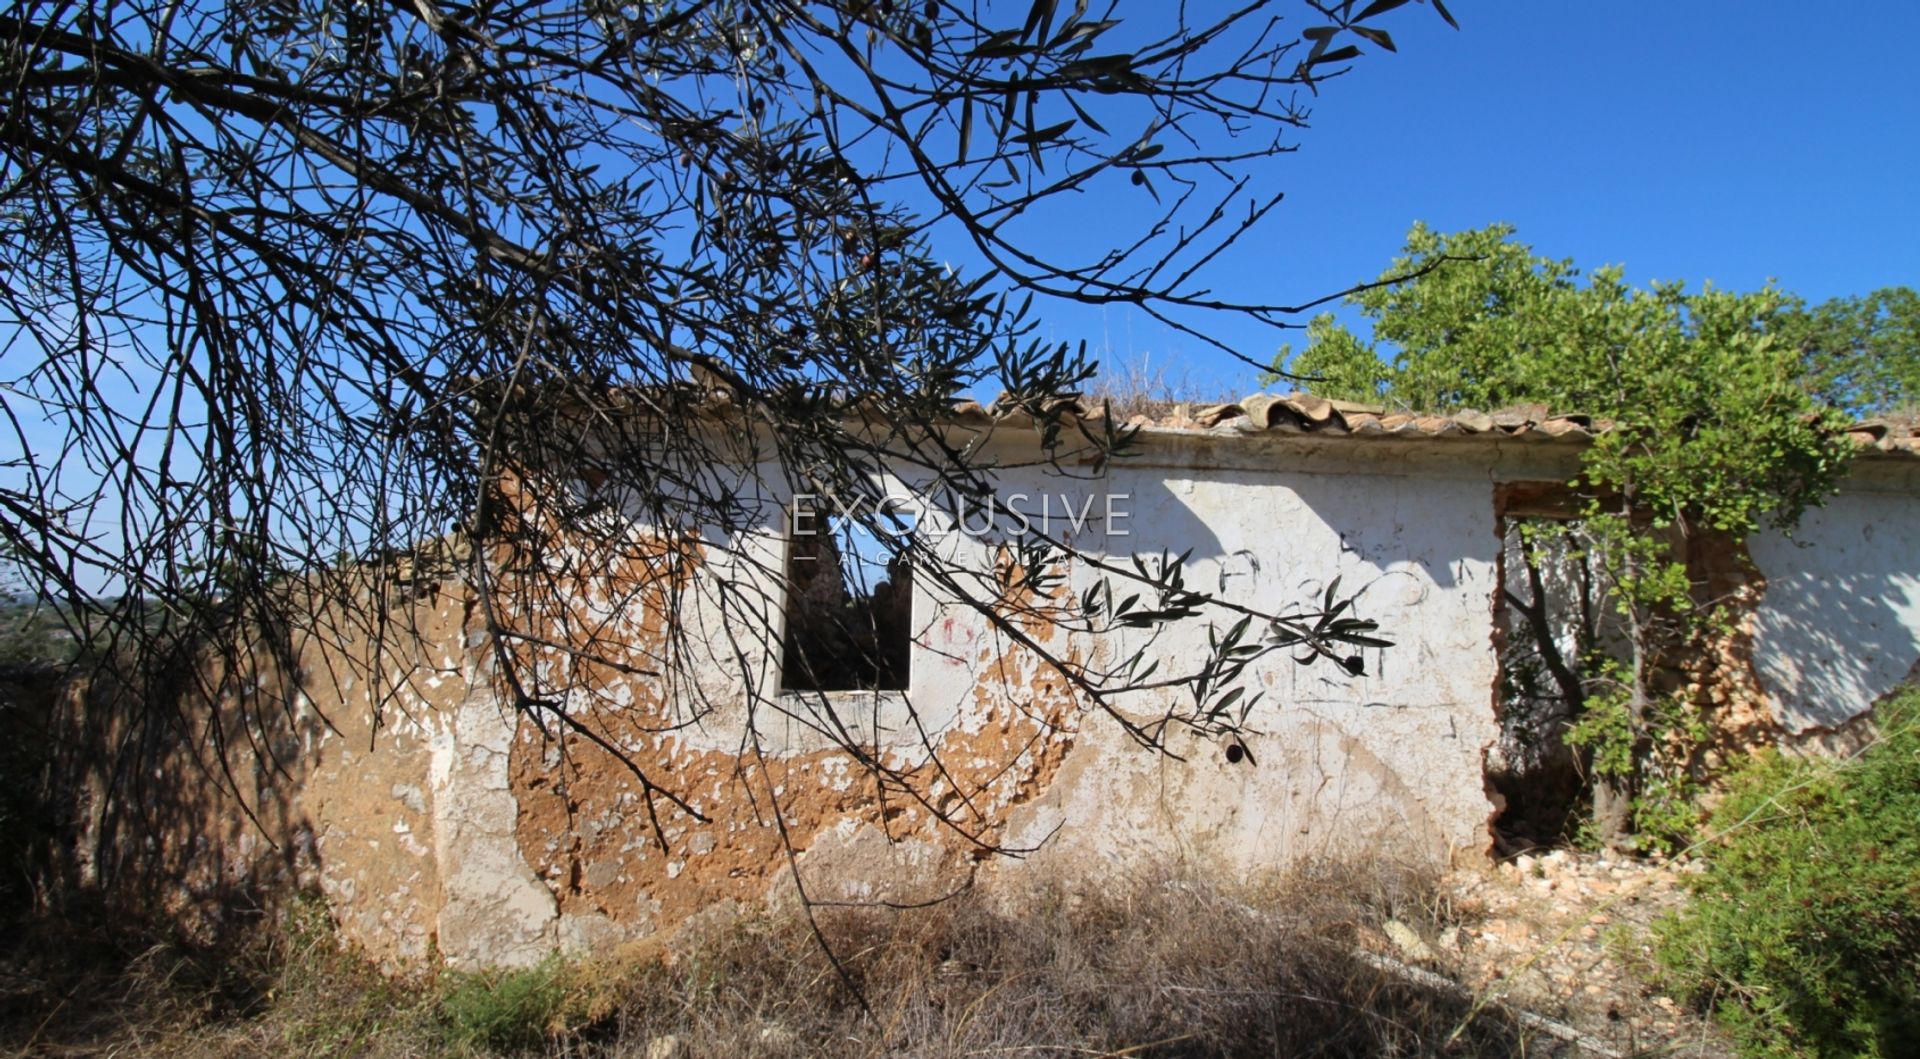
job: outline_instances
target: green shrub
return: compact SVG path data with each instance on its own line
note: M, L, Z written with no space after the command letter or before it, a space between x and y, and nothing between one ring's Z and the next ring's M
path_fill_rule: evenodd
M451 974L443 978L439 1006L445 1022L447 1042L460 1051L508 1051L538 1044L550 1032L564 1028L561 1024L570 993L566 977L566 965L556 954L531 968Z
M1709 869L1696 881L1696 899L1685 913L1661 923L1658 955L1667 982L1716 1012L1749 1057L1888 1057L1912 1055L1920 1043L1920 690L1910 689L1880 708L1882 739L1856 758L1843 762L1791 760L1770 754L1735 777L1727 798L1709 819L1709 832L1725 836L1707 846Z

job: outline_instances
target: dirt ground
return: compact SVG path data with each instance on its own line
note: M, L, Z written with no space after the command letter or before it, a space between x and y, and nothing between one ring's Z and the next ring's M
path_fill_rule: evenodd
M1701 862L1644 861L1555 850L1449 874L1440 886L1441 907L1424 930L1391 920L1368 938L1375 951L1413 967L1431 970L1472 989L1481 1000L1538 1016L1571 1030L1561 1055L1733 1056L1731 1047L1706 1019L1647 984L1651 963L1650 924L1686 903L1683 875L1703 869Z

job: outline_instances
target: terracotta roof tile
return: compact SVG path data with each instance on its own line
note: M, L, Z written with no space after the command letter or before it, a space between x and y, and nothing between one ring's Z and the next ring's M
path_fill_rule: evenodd
M1495 424L1491 416L1474 409L1468 409L1457 413L1453 417L1454 421L1462 427L1471 432L1482 433L1491 431L1495 428Z
M1150 430L1251 434L1323 435L1366 440L1386 438L1431 438L1462 442L1514 440L1526 443L1579 443L1611 428L1611 422L1578 412L1555 412L1543 403L1521 404L1486 413L1471 408L1447 415L1417 414L1375 405L1294 393L1258 393L1236 402L1203 405L1167 402L1150 404L1151 412L1126 417L1126 427ZM1909 414L1860 420L1841 429L1862 454L1884 453L1906 458L1920 456L1920 415ZM973 426L1031 421L1027 410L1003 398L987 406L970 399L952 405L953 422ZM681 395L695 394L695 413L729 417L743 411L728 390L682 384ZM1098 421L1109 412L1106 403L1071 395L1047 399L1043 407ZM640 388L610 397L615 408L652 407ZM881 416L884 402L868 398L851 401L849 411L862 416Z
M1495 425L1503 429L1525 428L1549 417L1549 410L1545 404L1532 404L1507 407L1491 414Z
M1343 414L1343 418L1347 425L1350 432L1355 434L1374 435L1383 433L1380 416L1374 413L1357 411Z
M1130 416L1126 426L1161 431L1203 431L1240 433L1313 434L1356 438L1417 437L1456 439L1511 439L1532 443L1580 443L1612 427L1610 421L1579 412L1554 412L1543 404L1522 404L1487 413L1471 408L1443 416L1389 410L1380 406L1293 393L1273 394L1260 393L1235 402L1196 407L1187 403L1167 404L1157 413ZM1871 419L1849 425L1844 431L1861 451L1920 455L1920 420ZM1016 408L965 401L954 406L957 420L1015 420L1025 415ZM1060 398L1048 404L1095 420L1104 414L1104 405L1076 398Z
M1203 408L1194 414L1194 419L1206 426L1214 426L1224 421L1239 417L1244 414L1240 404L1219 404Z
M1336 411L1345 416L1360 414L1383 415L1386 410L1384 406L1365 403L1330 399L1328 403Z
M1330 402L1324 398L1310 395L1295 395L1284 400L1287 406L1299 414L1310 423L1316 425L1324 425L1334 417L1335 410Z
M1534 430L1553 438L1571 437L1576 438L1585 438L1590 436L1583 421L1569 417L1556 417L1533 424Z

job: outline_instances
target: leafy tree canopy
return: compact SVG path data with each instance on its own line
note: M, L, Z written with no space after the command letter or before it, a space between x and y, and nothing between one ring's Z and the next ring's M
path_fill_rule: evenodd
M1863 296L1836 298L1812 307L1793 300L1772 324L1773 331L1800 356L1806 384L1824 405L1861 415L1910 414L1920 409L1920 294L1905 286L1884 288Z
M1808 326L1796 302L1772 289L1746 294L1662 282L1642 291L1625 284L1618 266L1582 274L1571 260L1539 257L1505 224L1449 235L1416 224L1401 255L1382 276L1383 284L1348 297L1372 326L1372 338L1362 338L1325 313L1310 322L1307 347L1296 356L1286 349L1275 363L1305 378L1316 394L1419 410L1495 409L1529 402L1610 420L1614 428L1597 440L1584 465L1588 481L1599 488L1631 491L1648 510L1725 531L1746 532L1768 513L1790 525L1834 474L1839 451L1823 427L1831 423L1808 388L1800 347L1779 332Z
M1583 500L1574 552L1592 563L1594 589L1622 618L1626 643L1617 656L1593 641L1580 643L1566 699L1576 707L1567 739L1589 749L1596 828L1608 845L1628 849L1684 829L1695 775L1690 753L1703 737L1694 705L1663 689L1659 671L1715 627L1722 601L1703 598L1673 541L1708 529L1743 537L1766 522L1788 528L1833 490L1849 450L1835 429L1841 413L1819 403L1818 393L1890 395L1888 375L1857 368L1872 342L1893 341L1886 311L1867 306L1809 312L1774 289L1744 294L1659 282L1644 290L1628 286L1617 266L1584 274L1570 261L1537 256L1506 224L1449 235L1417 225L1379 285L1349 295L1373 330L1365 339L1324 314L1311 322L1307 349L1278 359L1322 395L1422 410L1493 409L1531 403L1608 422L1583 453L1576 489ZM1559 659L1557 630L1536 628L1542 651ZM1810 381L1808 364L1817 361L1830 367ZM1853 329L1818 326L1828 315Z

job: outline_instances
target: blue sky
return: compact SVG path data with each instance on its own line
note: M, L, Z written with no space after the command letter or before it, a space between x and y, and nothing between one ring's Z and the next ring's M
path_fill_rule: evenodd
M1920 4L1888 2L1847 6L1846 17L1818 23L1819 5L1777 2L1587 3L1452 0L1459 33L1414 4L1387 16L1400 53L1370 53L1317 103L1298 152L1271 170L1288 195L1274 219L1218 264L1212 279L1238 292L1289 302L1337 290L1382 271L1416 218L1446 231L1509 220L1538 252L1592 267L1623 263L1630 281L1675 279L1736 289L1755 289L1771 279L1813 301L1893 285L1920 285L1920 59ZM1255 372L1134 312L1050 305L1044 314L1055 336L1105 344L1119 357L1149 355L1227 393L1255 390ZM1268 360L1284 337L1256 325L1220 320L1212 330L1246 354Z
M1920 4L1887 0L1847 6L1844 19L1816 22L1821 6L1768 0L1598 4L1550 0L1449 0L1463 29L1452 31L1430 9L1408 4L1382 21L1400 44L1398 55L1370 48L1351 74L1326 87L1295 153L1260 170L1288 198L1268 222L1210 267L1211 285L1244 301L1299 302L1375 277L1388 263L1415 219L1449 231L1508 220L1541 253L1574 259L1585 268L1620 263L1635 283L1668 278L1749 290L1772 280L1812 300L1920 282L1920 63L1910 53L1920 37ZM1213 395L1241 395L1257 389L1256 371L1133 310L1038 305L1052 338L1079 340L1121 362L1143 358ZM1141 209L1140 190L1123 186L1113 200L1084 203L1038 234L1065 248L1109 246ZM1209 331L1264 364L1287 337L1249 321L1214 319ZM1307 26L1304 5L1283 5L1296 33ZM1163 0L1126 0L1121 13L1150 12ZM936 242L936 253L966 250Z

